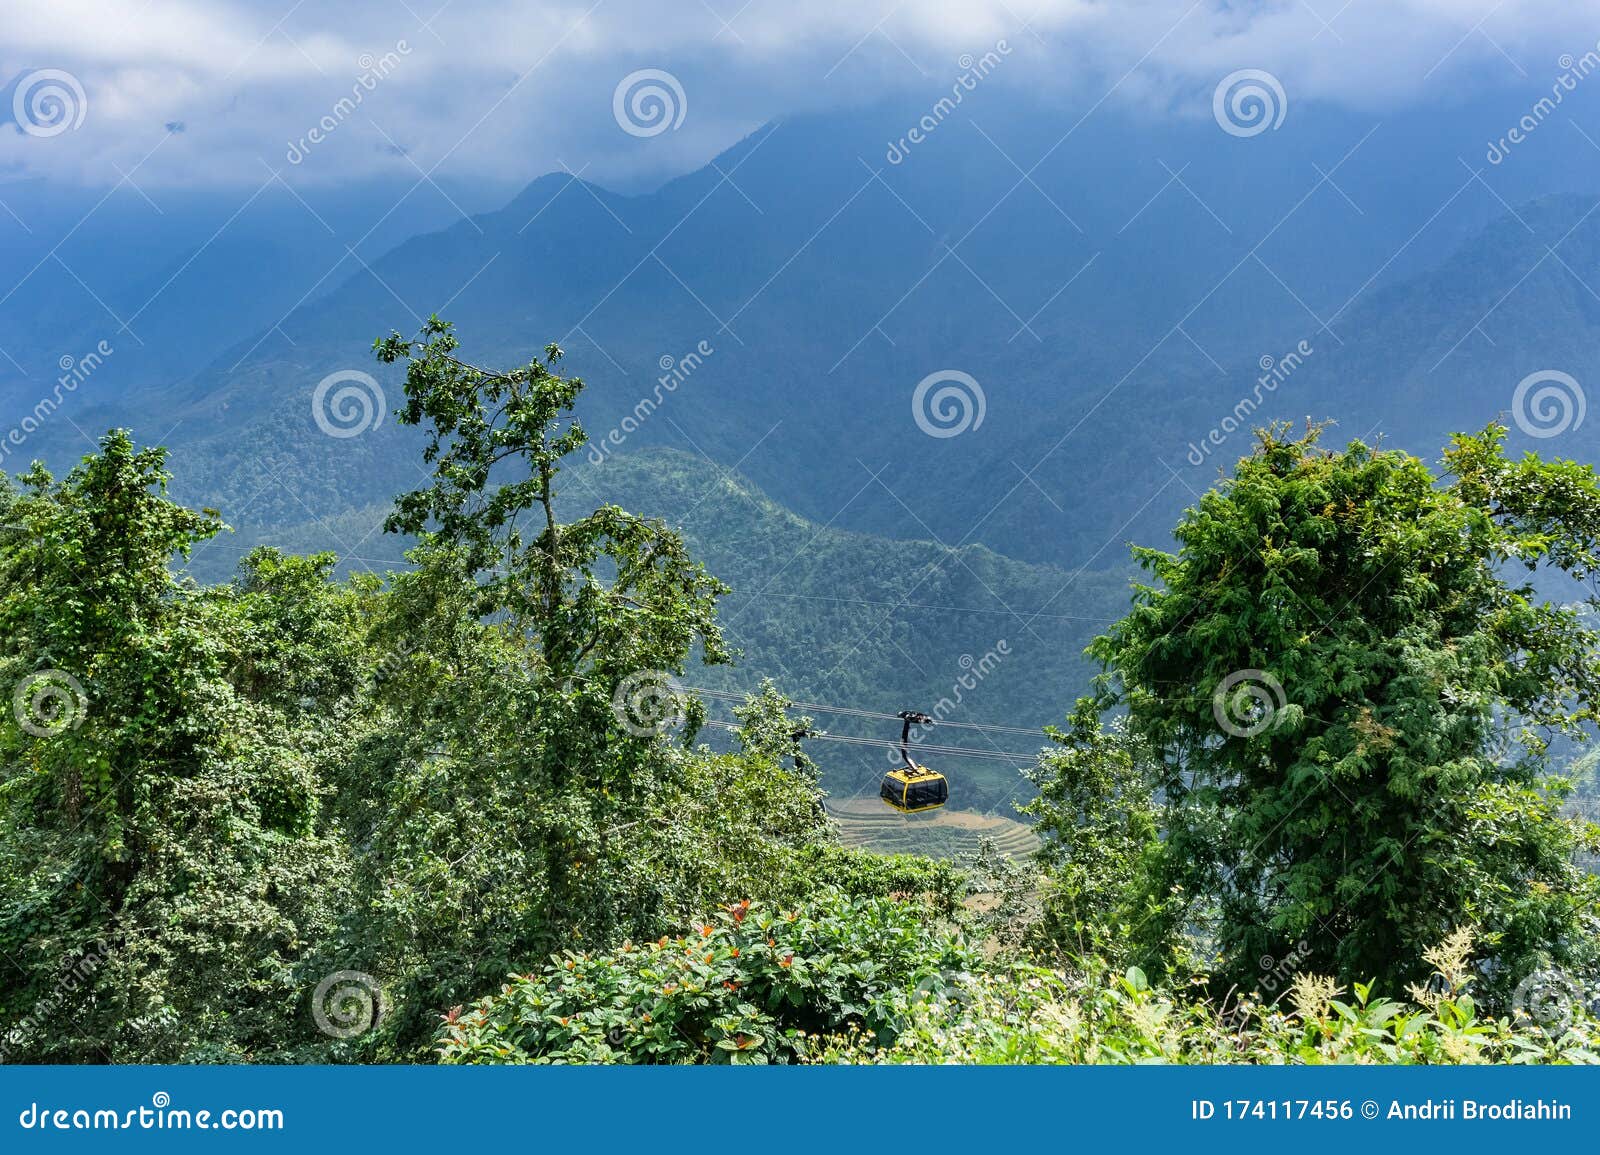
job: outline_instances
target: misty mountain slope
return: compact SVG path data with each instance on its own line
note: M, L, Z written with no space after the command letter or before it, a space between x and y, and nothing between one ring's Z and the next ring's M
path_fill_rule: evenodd
M362 265L415 235L461 219L462 206L495 202L494 186L462 190L449 182L408 192L387 183L296 189L265 167L247 187L202 189L119 186L106 190L67 188L40 181L0 182L0 346L0 399L29 408L59 377L61 357L81 358L103 340L114 350L93 375L100 394L146 404L244 340L245 348L292 311L362 272Z
M1479 180L1457 160L1497 110L1473 106L1383 120L1301 106L1281 131L1246 141L1224 135L1211 120L1093 118L1078 128L1065 110L1019 106L979 95L896 165L883 158L915 110L899 106L797 118L756 132L705 167L644 196L620 196L563 173L540 178L501 209L404 242L290 314L276 329L242 335L201 373L128 396L90 381L72 418L85 428L161 415L185 449L184 493L228 504L260 530L367 505L413 483L416 441L387 421L351 439L325 436L310 413L316 383L342 369L373 373L392 408L400 381L370 362L371 339L436 311L458 322L466 351L485 365L522 360L555 338L569 351L564 367L588 381L581 417L595 439L615 430L629 449L662 444L710 456L812 520L889 537L983 543L1007 555L1063 566L1120 566L1126 540L1162 541L1175 516L1249 440L1239 428L1196 467L1188 451L1218 425L1310 416L1338 420L1340 437L1382 431L1431 456L1449 429L1480 424L1507 406L1516 381L1551 358L1582 362L1596 344L1576 276L1600 285L1583 199L1557 197L1528 211L1551 216L1538 241L1498 202L1543 179L1531 151ZM969 373L982 391L983 419L954 437L927 436L912 409L917 382L944 369ZM1265 358L1280 360L1305 341L1315 352L1239 418ZM1600 152L1560 169L1559 181L1600 183ZM75 431L58 426L38 438L79 452ZM1496 340L1457 342L1487 315ZM1558 239L1562 257L1523 274ZM1552 129L1533 144L1543 150L1563 143Z
M892 713L909 707L950 720L1030 728L1059 723L1096 671L1081 651L1127 609L1131 592L1127 573L1075 573L1015 561L978 546L952 550L930 541L894 541L817 525L782 508L744 478L714 470L703 460L667 449L616 456L567 493L594 491L680 526L693 552L734 591L723 602L719 619L740 656L734 666L690 670L689 684L750 690L770 676L794 699ZM1022 782L1015 766L1004 761L927 756L952 779L952 806L1010 816ZM889 751L816 741L809 751L824 769L824 784L840 800L875 795L879 777L894 757ZM1043 736L932 727L925 741L1030 756L1044 744ZM813 710L817 727L836 733L896 739L899 725ZM731 719L724 706L714 705L713 715Z
M1516 383L1535 369L1569 367L1579 378L1600 352L1596 304L1579 277L1600 267L1600 220L1591 197L1543 200L1495 223L1434 270L1359 298L1322 332L1309 323L1267 355L1297 360L1271 391L1256 389L1251 375L1170 373L1160 353L1118 379L1081 379L1081 415L1015 379L987 378L988 420L979 428L947 441L923 436L909 420L880 419L872 435L850 433L867 402L834 394L824 374L818 387L800 386L802 404L779 404L761 396L762 377L739 377L737 345L683 362L669 390L637 380L619 387L595 349L578 344L565 364L592 381L579 413L597 444L614 434L626 448L675 440L753 475L811 445L800 477L788 482L817 509L813 519L849 527L875 523L883 535L1010 543L1019 555L1103 568L1122 565L1126 541L1163 541L1178 512L1249 446L1248 426L1272 420L1336 419L1335 439L1381 435L1431 459L1452 429L1479 427L1509 410ZM198 442L179 470L185 493L228 503L259 526L293 524L370 502L415 483L417 439L387 421L355 438L327 437L314 422L304 370L287 360L251 361L232 391L213 400L226 427ZM1580 427L1545 449L1594 460L1593 427ZM1005 430L996 414L1008 402L1038 413L1025 430ZM565 210L592 225L604 209L585 196ZM1193 449L1231 418L1236 427L1194 462ZM459 261L458 245L436 238L426 259ZM371 365L391 407L399 398L399 379ZM334 296L326 323L352 324ZM536 322L514 327L532 347ZM259 396L275 397L275 407L262 414ZM485 327L469 315L464 336ZM833 431L840 445L815 445ZM385 310L370 305L374 327ZM1159 347L1188 343L1180 334ZM674 360L695 349L686 340Z
M695 557L733 590L721 603L720 621L739 658L732 666L691 668L686 682L715 689L750 690L770 676L794 699L892 713L908 708L928 711L953 722L979 722L1028 728L1030 735L933 728L927 741L1030 756L1043 744L1042 727L1061 722L1096 670L1082 653L1089 640L1127 610L1130 593L1127 573L1074 573L1006 558L978 545L953 550L931 541L895 541L817 524L784 509L746 479L679 450L655 449L616 455L600 465L576 464L561 476L564 516L576 516L607 500L678 526ZM311 520L265 536L266 543L301 552L331 548L346 558L346 568L398 569L405 542L378 530L389 505L380 503L336 517ZM1011 814L1007 798L1020 781L1012 764L997 760L951 759L961 807ZM828 787L842 799L873 791L889 756L885 750L820 743L813 753L826 769ZM199 546L190 571L212 580L223 577L255 539L239 533ZM820 729L877 738L898 738L898 725L815 712ZM713 702L714 716L732 720L724 704Z
M1526 446L1586 460L1600 459L1600 430L1585 423L1555 438L1531 437L1517 427L1513 398L1518 383L1530 374L1548 370L1567 372L1590 390L1600 383L1600 246L1600 198L1568 196L1542 199L1500 219L1435 271L1381 293L1352 316L1348 331L1341 321L1333 326L1346 343L1333 349L1326 365L1314 365L1308 378L1316 388L1330 388L1334 373L1342 377L1356 419L1379 421L1408 447L1437 434L1438 418L1447 416L1453 428L1477 428L1501 414L1511 417L1514 439ZM1526 407L1520 415L1531 428L1548 431Z
M261 415L282 391L302 391L334 369L364 365L370 337L441 308L460 320L465 338L486 357L521 355L552 337L564 340L594 385L593 396L622 417L656 378L656 363L707 340L718 350L713 388L683 395L683 427L713 456L732 462L787 412L784 439L747 465L757 478L812 516L829 517L852 491L807 467L814 455L915 436L920 453L903 467L934 488L986 435L996 443L1048 425L1061 437L1103 393L1134 370L1133 386L1215 374L1210 358L1235 373L1267 350L1291 346L1311 321L1300 304L1326 311L1387 265L1392 273L1433 258L1502 209L1476 186L1406 245L1454 190L1460 167L1447 149L1465 147L1481 109L1434 115L1384 121L1302 107L1279 133L1237 141L1208 121L1095 117L1074 130L1075 115L981 92L897 165L883 151L922 110L908 104L794 119L756 133L704 168L643 197L620 197L566 175L542 177L499 212L475 216L341 271L274 330L241 332L207 370L153 393L98 401L178 406L195 436ZM974 374L993 395L984 429L945 444L921 436L909 420L911 387L931 370L956 367ZM879 530L895 528L899 507L886 500L852 508L852 521ZM940 492L923 513L966 531L977 515ZM1503 195L1518 198L1532 165L1493 173ZM688 446L663 422L641 436ZM1583 179L1585 159L1563 168L1562 180Z

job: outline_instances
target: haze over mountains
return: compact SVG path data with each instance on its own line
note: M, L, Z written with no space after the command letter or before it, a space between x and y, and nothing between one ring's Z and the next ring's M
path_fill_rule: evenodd
M1047 633L1041 622L1102 621L1122 611L1128 541L1163 543L1178 513L1249 445L1248 426L1272 420L1335 419L1334 439L1378 436L1433 458L1448 434L1510 413L1520 380L1553 369L1589 387L1600 349L1600 96L1581 89L1498 165L1484 153L1526 109L1503 95L1380 115L1299 102L1279 129L1241 139L1207 117L1150 119L1106 108L1092 117L981 89L892 164L886 153L928 109L904 102L789 119L766 126L703 167L646 195L619 195L567 173L544 175L521 190L364 187L310 201L270 178L259 196L192 193L154 210L123 188L54 254L49 229L16 227L49 218L50 186L0 187L0 255L23 282L2 311L0 378L11 411L29 414L64 356L80 357L104 337L117 348L17 452L68 462L100 428L121 423L173 445L180 496L220 507L240 534L200 560L213 574L255 540L334 549L381 570L402 547L374 532L392 494L416 484L415 441L390 418L351 437L325 434L312 413L317 383L340 370L372 373L393 408L400 383L370 361L372 338L437 313L457 324L468 358L489 365L528 359L553 339L588 385L578 416L609 457L578 472L569 499L626 498L629 507L679 520L738 589L746 681L771 673L809 694L875 695L874 709L949 689L953 663L989 640L1032 633L1067 652L1061 665L984 701L976 716L1031 725L1059 718L1087 630ZM956 436L926 434L912 406L918 382L946 370L969 376L983 397ZM1600 419L1519 443L1586 460L1600 459ZM830 582L849 587L855 617L829 618L822 607ZM844 655L872 654L872 676L839 673Z

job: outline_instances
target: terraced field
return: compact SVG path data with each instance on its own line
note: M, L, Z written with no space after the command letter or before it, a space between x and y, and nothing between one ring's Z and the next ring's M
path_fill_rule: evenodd
M1032 854L1038 841L1029 826L1006 816L949 808L918 815L902 815L875 798L828 800L827 809L840 827L840 837L845 845L886 852L915 852L948 859L962 853L976 853L981 838L990 837L1001 852L1013 856Z

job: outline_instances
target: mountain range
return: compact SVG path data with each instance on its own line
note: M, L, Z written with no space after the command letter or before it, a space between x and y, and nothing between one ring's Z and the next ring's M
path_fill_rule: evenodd
M84 204L33 186L0 186L24 233L0 213L0 259L22 284L0 310L0 399L19 425L67 364L106 340L112 347L9 457L71 461L97 430L119 423L172 445L180 497L220 508L237 531L196 558L196 573L216 578L254 542L339 550L351 567L394 568L404 546L377 531L390 497L419 481L418 440L391 420L401 381L370 359L372 339L437 313L456 324L469 358L486 365L524 362L553 340L588 386L578 408L593 448L569 476L568 501L612 500L674 521L733 591L723 616L745 662L700 684L727 689L772 676L799 698L890 712L945 697L963 669L1005 639L1015 650L961 709L962 717L1030 728L1059 720L1088 677L1081 646L1128 605L1128 542L1163 545L1177 516L1250 444L1249 427L1273 420L1333 420L1328 437L1379 439L1434 459L1449 433L1511 415L1515 443L1579 460L1600 460L1600 422L1581 419L1600 353L1599 98L1582 93L1498 165L1483 154L1520 110L1468 97L1392 115L1296 104L1280 129L1241 139L1207 119L1093 116L980 91L911 151L888 149L925 110L902 102L771 123L694 171L646 195L622 196L568 173L544 175L513 195L486 188L303 190L265 172L258 197L153 193L162 216L123 187L65 240L52 241ZM312 403L321 381L375 382L353 433ZM1005 798L1015 772L996 762L973 779L984 806Z

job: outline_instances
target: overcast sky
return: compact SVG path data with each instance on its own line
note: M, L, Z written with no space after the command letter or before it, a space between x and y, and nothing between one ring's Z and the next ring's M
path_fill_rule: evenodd
M299 181L339 182L385 174L415 180L417 171L518 182L565 166L604 183L633 188L693 168L768 119L799 111L861 104L890 94L938 96L961 76L963 62L1005 45L1004 61L987 83L1023 87L1078 109L1131 107L1160 115L1208 115L1217 80L1241 68L1270 71L1293 100L1324 100L1382 107L1450 99L1466 86L1548 93L1569 57L1581 57L1600 41L1600 0L963 0L684 0L651 4L617 0L129 0L3 0L0 58L0 180L37 175L99 187L134 172L140 185L257 184L270 166ZM614 109L620 81L641 69L667 73L637 82L665 94L671 124L657 133L648 92L626 128Z

